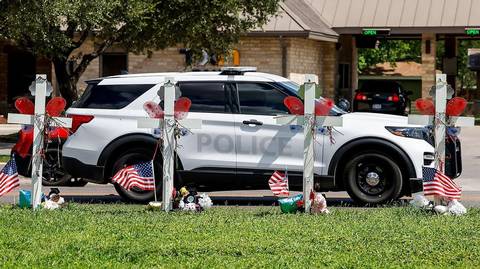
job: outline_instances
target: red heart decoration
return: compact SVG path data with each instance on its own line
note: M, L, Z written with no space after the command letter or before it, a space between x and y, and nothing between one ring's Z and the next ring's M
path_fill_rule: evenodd
M179 120L183 119L187 116L191 106L191 101L189 98L185 97L180 97L175 103L174 108L174 112L175 118Z
M417 109L418 110L419 110L421 114L426 115L434 115L435 113L435 108L433 103L432 100L421 98L420 98L415 101L415 105Z
M34 105L32 101L26 97L20 97L22 98L18 98L15 102L15 106L18 111L22 114L26 114L33 115L34 113Z
M446 115L451 116L458 116L462 114L465 109L467 105L467 101L463 98L459 97L455 97L448 101L446 109Z
M164 112L160 106L156 103L152 101L148 101L144 103L143 107L144 109L151 118L163 118L164 116Z
M46 108L46 113L51 116L54 117L58 117L64 110L66 106L66 101L64 98L60 97L54 97L47 103Z
M24 158L30 154L30 149L33 142L33 128L23 130L23 128L19 133L19 137L17 142L12 149L13 153L14 152L23 158Z
M315 105L315 115L318 116L325 116L329 115L330 111L334 105L334 101L328 98L323 98L325 99L320 99L316 100Z
M304 115L304 105L302 101L298 98L293 96L289 96L284 99L284 105L287 107L291 114L296 115Z
M51 139L56 139L61 138L65 139L69 137L69 129L61 127L57 127L48 132L48 138Z

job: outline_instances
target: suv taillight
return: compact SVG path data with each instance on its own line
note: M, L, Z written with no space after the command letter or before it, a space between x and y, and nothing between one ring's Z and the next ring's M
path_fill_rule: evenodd
M364 94L359 92L359 94L358 92L355 96L355 99L358 101L363 101L367 100L367 96Z
M391 95L393 96L388 96L387 100L389 101L398 102L400 101L400 99L398 95L396 94Z
M72 118L72 125L71 129L72 133L75 133L82 124L90 122L95 117L92 115L81 115L69 114L68 117Z

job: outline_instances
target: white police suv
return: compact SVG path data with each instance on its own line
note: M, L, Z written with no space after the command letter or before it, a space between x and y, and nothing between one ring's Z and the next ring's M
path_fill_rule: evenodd
M72 176L84 178L96 183L110 183L112 176L122 167L151 159L157 142L154 130L137 128L137 118L148 117L142 106L147 101L159 101L157 93L166 76L175 78L182 95L191 99L192 104L188 118L204 120L202 129L186 132L179 140L179 147L176 152L176 166L175 185L193 184L202 191L254 189L268 189L267 181L274 171L288 169L291 190L302 190L303 152L303 131L301 127L276 124L275 116L290 113L283 103L285 96L298 96L299 86L285 78L275 75L239 69L230 69L222 72L199 72L120 75L88 81L88 87L82 96L67 112L73 119L73 133L63 146L63 165ZM335 106L331 113L343 117L343 127L337 127L330 133L320 128L316 135L315 183L319 191L335 191L346 190L354 200L363 203L383 203L414 192L421 186L422 166L432 166L433 150L428 129L407 124L407 117L369 113L348 113ZM128 191L116 185L116 189L123 198L138 202L144 202L152 199L153 193L135 189ZM161 181L161 157L159 155L155 166L158 185Z

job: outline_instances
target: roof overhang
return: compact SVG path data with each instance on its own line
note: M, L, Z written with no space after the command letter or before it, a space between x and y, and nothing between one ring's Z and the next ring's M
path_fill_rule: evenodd
M460 35L465 35L466 28L473 28L471 27L447 26L441 26L436 27L383 27L390 29L390 35L404 35L408 36L415 35L420 35L423 33L447 34ZM363 30L367 28L374 28L372 27L333 27L332 29L339 34L346 35L350 34L351 35L361 35Z
M315 10L303 0L286 0L279 4L279 10L277 16L272 16L268 22L260 29L258 28L250 31L245 35L252 36L301 37L319 41L334 42L338 42L338 34L327 25Z
M251 31L246 34L246 36L257 37L297 37L310 39L319 41L332 42L338 42L338 36L332 36L321 33L309 31Z

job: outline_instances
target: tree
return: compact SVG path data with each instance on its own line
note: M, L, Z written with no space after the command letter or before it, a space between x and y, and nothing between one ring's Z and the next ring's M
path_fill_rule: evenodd
M456 85L459 92L456 94L466 97L467 99L480 98L478 91L476 89L477 81L476 72L469 69L467 65L468 59L468 48L480 48L480 41L473 39L458 39L457 42L457 78ZM443 59L445 55L445 42L442 40L437 43L436 65L438 69L443 69Z
M366 48L362 48L358 49L358 68L360 72L379 63L383 63L388 62L394 66L396 61L412 61L421 62L421 44L420 40L380 40L377 44L375 49Z
M202 49L212 52L223 53L230 49L231 45L237 42L241 34L246 30L264 25L270 16L277 12L279 0L106 0L0 0L0 37L30 51L35 55L45 57L52 60L60 92L69 104L77 98L76 84L90 62L114 45L136 53L146 53L178 44L182 44L198 54ZM94 49L87 53L79 49L93 39L95 43Z

